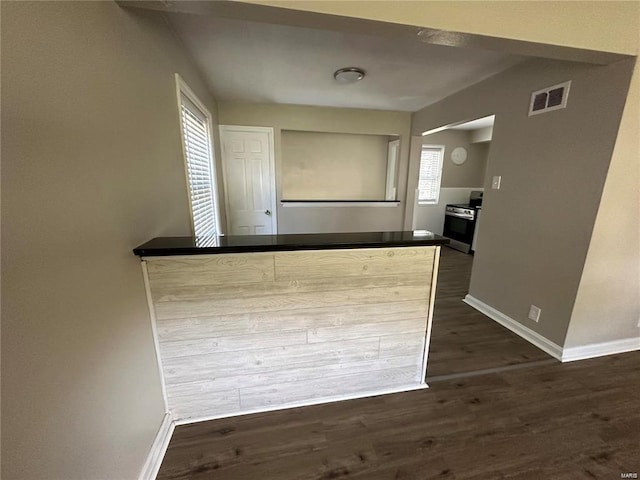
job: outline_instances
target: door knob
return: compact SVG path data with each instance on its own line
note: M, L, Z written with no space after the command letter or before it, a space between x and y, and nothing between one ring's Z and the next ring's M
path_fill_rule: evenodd
M269 216L270 214L271 216L271 214L270 210L265 210L265 211L264 213Z

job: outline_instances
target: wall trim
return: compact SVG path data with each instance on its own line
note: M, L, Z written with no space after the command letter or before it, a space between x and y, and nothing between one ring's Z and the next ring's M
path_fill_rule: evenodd
M433 318L435 303L439 265L441 253L441 247L436 245L431 283L431 289L429 303L429 310L425 335L423 338L423 353L421 373L420 380L426 384L427 369L428 367L428 357L430 346Z
M462 301L513 332L558 360L563 361L563 349L558 345L506 315L472 296L467 294Z
M170 413L166 413L153 442L144 465L139 476L139 480L155 480L159 470L175 428L175 423Z
M236 413L229 413L193 418L175 419L175 426L191 424L224 418L228 418L289 409L316 405L333 403L343 401L396 393L406 392L430 388L426 383L421 383L404 386L365 392L359 392L331 397L325 397L296 402L270 407L265 407L248 410Z
M163 399L165 412L169 412L168 399L165 381L163 371L164 373L161 357L157 329L155 310L152 300L147 263L146 259L142 259L141 263L141 267L143 275L143 278L150 318L152 333L154 344L155 352Z
M562 362L568 362L621 353L640 350L640 337L634 337L619 340L592 344L566 348L563 349Z

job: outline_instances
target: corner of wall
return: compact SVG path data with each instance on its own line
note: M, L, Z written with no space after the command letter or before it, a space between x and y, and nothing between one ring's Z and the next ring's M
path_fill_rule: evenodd
M627 99L618 131L600 203L594 225L564 344L566 348L584 348L604 342L616 342L637 339L640 335L640 216L636 207L640 204L640 167L638 160L640 153L640 62L636 62Z

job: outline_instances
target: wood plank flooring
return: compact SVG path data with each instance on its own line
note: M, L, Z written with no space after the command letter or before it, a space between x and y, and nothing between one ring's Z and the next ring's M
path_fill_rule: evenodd
M638 380L640 376L640 352L624 354L565 364L558 363L434 383L430 389L212 421L177 427L158 476L162 480L194 479L239 480L306 480L357 479L361 480L494 479L618 479L625 472L640 472L640 409L638 403Z
M427 370L427 382L434 377L528 363L551 359L549 355L544 352L461 301L468 292L473 256L448 248L442 248L437 285L432 331Z

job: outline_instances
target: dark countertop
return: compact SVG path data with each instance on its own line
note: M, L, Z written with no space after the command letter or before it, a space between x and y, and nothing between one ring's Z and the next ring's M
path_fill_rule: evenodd
M277 251L312 250L358 248L374 248L446 245L450 239L425 231L396 231L394 232L370 232L272 235L239 236L199 237L157 237L134 249L133 253L141 257L156 256L214 254Z

